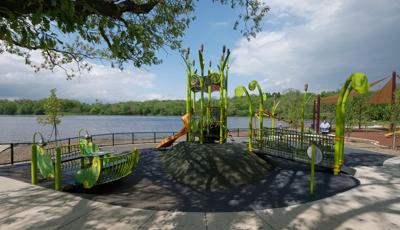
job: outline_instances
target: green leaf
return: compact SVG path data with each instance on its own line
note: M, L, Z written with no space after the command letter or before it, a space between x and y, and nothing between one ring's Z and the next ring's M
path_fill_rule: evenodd
M242 97L245 92L246 92L246 88L242 85L240 85L236 87L234 91L235 93L235 97Z
M359 93L362 94L368 92L369 88L369 85L367 76L365 74L358 72L354 73L353 73L351 77L352 81L351 83L353 88Z
M254 91L256 88L258 84L259 86L259 84L256 80L252 80L249 84L248 86L249 90Z

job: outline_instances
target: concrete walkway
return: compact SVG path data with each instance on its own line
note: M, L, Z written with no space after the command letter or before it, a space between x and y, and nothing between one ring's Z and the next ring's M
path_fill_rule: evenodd
M358 167L356 177L360 180L361 185L349 191L318 201L281 208L250 211L246 212L215 213L193 212L179 212L157 211L128 208L87 200L68 193L58 192L0 176L0 229L216 229L220 230L225 229L364 229L400 229L400 157L395 157L386 161L383 166L364 167Z
M9 145L0 145L0 153L9 148L11 146Z

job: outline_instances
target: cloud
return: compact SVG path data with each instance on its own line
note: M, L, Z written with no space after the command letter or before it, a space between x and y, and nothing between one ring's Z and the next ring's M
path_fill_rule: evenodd
M265 24L267 31L261 33L254 39L249 42L245 39L241 39L237 44L232 53L233 59L231 70L235 74L260 80L265 89L274 91L290 88L302 89L305 83L309 83L311 91L317 92L337 89L352 72L361 71L366 73L370 79L374 80L400 67L399 59L400 47L398 43L400 39L400 1L384 0L380 1L370 0L355 0L351 1L343 0L332 1L326 0L307 0L289 1L269 0L265 2L271 7L271 13L266 19Z
M36 73L28 66L24 64L24 59L5 53L0 56L0 69L3 69L0 73L0 98L31 98L35 99L47 97L50 89L57 88L58 97L76 99L91 102L97 99L106 102L154 99L155 95L148 93L153 87L155 76L153 73L138 69L121 71L113 68L98 64L92 64L93 68L89 73L84 73L80 76L76 77L71 80L66 80L66 75L60 69L53 72L44 70Z

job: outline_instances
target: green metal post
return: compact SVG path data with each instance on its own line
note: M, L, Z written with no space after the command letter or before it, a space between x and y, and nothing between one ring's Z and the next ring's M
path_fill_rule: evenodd
M55 170L55 190L60 191L61 189L61 148L57 147L56 149L56 153Z
M200 78L200 91L201 89L200 96L201 96L200 103L200 144L203 144L204 138L204 96L204 87L205 81L204 72L204 68L203 49L203 45L201 45L201 47L199 51L199 58L201 75Z
M223 70L222 72L220 68L219 74L220 72L220 140L219 142L220 144L224 143L224 104L223 106L224 98L223 100L224 94L224 89L223 91L224 85L224 75Z
M248 140L248 148L249 152L252 152L253 150L252 141L253 135L252 126L253 108L250 95L246 89L243 85L240 85L235 88L235 96L237 97L241 97L244 93L246 96L249 107L249 121Z
M367 92L369 87L368 80L365 74L357 72L351 75L346 81L339 95L337 104L336 109L336 128L335 143L334 166L334 174L337 175L340 171L340 165L343 164L344 148L345 121L345 107L348 97L350 93L353 88L359 93L363 93Z
M208 135L210 130L211 116L211 86L208 86L208 98L207 113L207 133Z
M190 80L191 76L191 65L189 59L190 50L189 48L184 51L184 55L182 56L185 62L186 66L186 70L187 80L186 84L187 88L186 97L186 114L188 114L189 118L189 126L187 136L187 141L191 140L190 139L191 133L191 127L190 123L191 119L191 84Z
M228 137L228 127L227 123L228 111L228 72L229 68L230 67L226 66L225 77L224 98L225 102L224 103L224 121L225 127L224 131L225 135L224 137L226 141ZM228 51L229 53L229 50Z
M308 84L305 84L305 92L303 98L302 106L301 111L301 147L303 150L304 140L304 117L306 101L307 101L307 96Z
M31 183L35 185L36 183L37 185L37 153L36 144L34 144L32 145L31 156Z
M314 194L314 169L315 153L315 146L316 145L312 144L311 164L311 168L310 185L310 193L313 194Z
M201 95L200 106L200 144L203 144L204 138L204 77L201 77L200 80Z
M266 98L266 96L262 91L261 87L257 81L254 80L249 83L248 88L252 91L253 91L257 88L259 95L260 100L259 103L259 113L258 111L259 117L259 124L258 137L258 141L260 146L262 145L263 137L263 107L264 101Z

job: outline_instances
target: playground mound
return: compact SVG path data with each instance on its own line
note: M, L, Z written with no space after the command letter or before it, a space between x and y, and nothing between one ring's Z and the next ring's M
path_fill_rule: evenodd
M161 161L165 171L175 181L207 191L226 191L244 185L254 183L265 177L272 168L270 164L253 153L249 153L243 145L237 144L201 144L189 142L180 142L168 151L160 156Z

